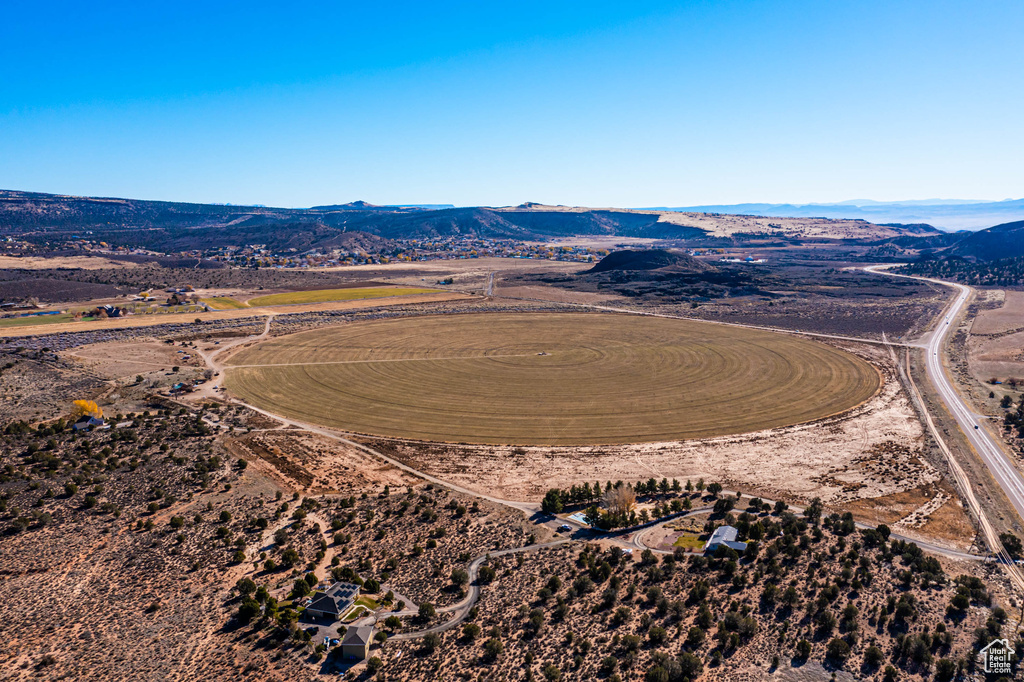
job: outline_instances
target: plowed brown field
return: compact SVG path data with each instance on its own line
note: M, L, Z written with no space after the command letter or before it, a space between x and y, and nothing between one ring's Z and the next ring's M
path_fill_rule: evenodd
M810 421L846 410L870 398L880 386L880 373L860 358L823 344L790 335L684 320L621 315L520 313L431 316L350 324L279 337L242 351L230 360L225 383L229 391L250 403L280 415L358 433L436 441L536 445L568 445L663 441L742 433Z

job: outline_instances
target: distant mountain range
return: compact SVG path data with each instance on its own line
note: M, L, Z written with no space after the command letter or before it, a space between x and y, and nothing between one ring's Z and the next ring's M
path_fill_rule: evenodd
M1024 219L1024 199L998 201L944 200L934 199L891 202L880 202L869 200L853 200L835 203L785 204L752 203L725 205L711 205L680 207L662 207L650 210L736 214L772 217L820 217L842 219L859 219L878 224L928 224L947 231L983 229L998 224Z
M665 211L557 206L527 203L518 206L441 208L432 205L378 206L362 202L302 208L282 208L86 197L0 190L0 235L15 235L33 242L51 242L82 237L167 253L259 243L272 250L356 249L375 244L378 250L386 246L379 240L454 238L462 237L540 241L585 235L697 241L704 246L728 246L741 241L792 243L807 240L829 240L858 243L912 236L942 236L935 228L919 225L883 226L862 220L838 220L823 218L773 218Z

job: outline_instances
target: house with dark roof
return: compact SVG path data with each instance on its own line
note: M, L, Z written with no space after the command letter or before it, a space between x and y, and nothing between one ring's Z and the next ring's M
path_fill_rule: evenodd
M76 432L84 430L90 430L94 428L98 428L104 426L105 422L102 418L97 418L90 415L84 415L72 425L72 429Z
M347 629L340 645L343 658L350 659L364 660L367 658L370 646L373 636L373 626L355 626Z
M312 598L312 602L307 606L305 612L308 616L319 619L337 620L353 605L360 589L358 585L344 582L338 582L331 586L328 590L315 592Z
M722 526L715 529L705 545L703 551L707 554L712 554L721 547L728 547L742 554L746 549L747 543L737 541L738 531L735 527L729 526Z

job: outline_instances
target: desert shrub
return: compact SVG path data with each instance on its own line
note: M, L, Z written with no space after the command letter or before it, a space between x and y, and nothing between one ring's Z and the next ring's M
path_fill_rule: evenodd
M845 641L838 638L831 639L826 648L826 652L827 658L835 663L840 665L846 661L850 654L850 645Z
M435 633L430 633L421 638L421 646L420 650L423 655L428 655L434 652L441 643L441 639L439 635Z
M484 643L484 658L488 661L494 661L500 656L503 651L503 645L500 639L492 637Z

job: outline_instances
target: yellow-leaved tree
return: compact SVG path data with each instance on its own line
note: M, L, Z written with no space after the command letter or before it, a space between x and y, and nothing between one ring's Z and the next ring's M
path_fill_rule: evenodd
M605 491L602 497L602 503L605 508L610 514L622 516L626 515L636 507L636 497L635 492L631 485L619 483L618 485Z
M73 403L73 408L72 412L74 417L77 418L84 416L90 416L98 418L102 417L102 410L95 401L87 400L75 400Z

